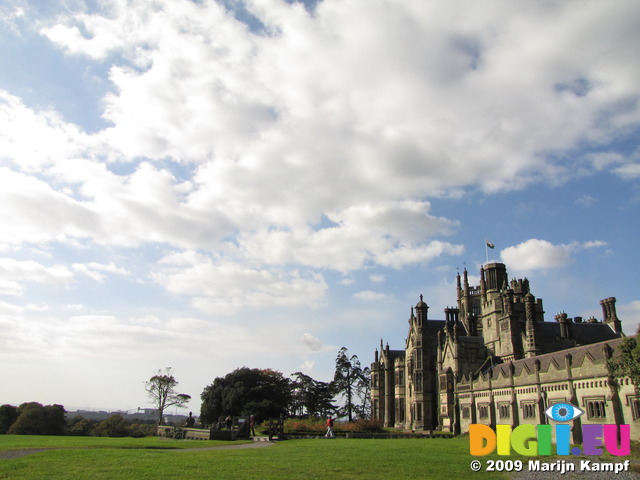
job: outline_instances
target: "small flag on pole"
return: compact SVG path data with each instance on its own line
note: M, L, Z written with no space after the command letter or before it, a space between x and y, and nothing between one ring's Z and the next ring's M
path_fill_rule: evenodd
M494 249L495 247L496 246L492 243L488 241L486 241L486 246L491 249Z

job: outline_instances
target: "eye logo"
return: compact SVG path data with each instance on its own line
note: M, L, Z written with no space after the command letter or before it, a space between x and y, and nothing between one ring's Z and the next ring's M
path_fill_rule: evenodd
M566 422L571 421L577 418L585 412L578 407L567 403L559 403L549 406L545 412L545 413L550 419L559 422Z

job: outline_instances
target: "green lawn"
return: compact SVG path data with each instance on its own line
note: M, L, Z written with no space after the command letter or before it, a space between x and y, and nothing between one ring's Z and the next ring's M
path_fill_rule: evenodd
M0 451L19 448L56 448L52 450L14 459L0 460L0 479L137 479L217 479L360 479L386 478L401 479L467 478L474 475L468 467L472 458L468 452L468 438L372 440L344 439L291 440L261 449L184 451L184 448L212 446L227 443L223 442L200 442L170 441L156 438L136 439L112 439L108 438L0 436ZM505 477L482 472L482 479Z
M0 451L32 448L81 449L177 449L211 447L231 444L230 442L221 441L175 440L157 437L136 438L126 437L121 438L99 437L67 436L8 435L0 435ZM251 443L251 440L232 442L235 443Z

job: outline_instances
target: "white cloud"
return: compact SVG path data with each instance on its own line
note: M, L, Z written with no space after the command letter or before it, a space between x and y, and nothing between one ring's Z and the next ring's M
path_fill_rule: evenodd
M0 5L0 25L4 28L13 32L19 32L19 28L16 21L25 16L25 9L26 5L22 2L16 2L14 3L9 3Z
M216 262L199 256L200 260L194 264L169 267L152 274L153 279L173 294L193 297L193 305L204 311L219 314L230 314L249 309L254 309L267 306L301 306L318 307L323 300L328 286L320 274L295 270L257 268L227 261ZM172 255L162 263L170 263L176 259L176 255Z
M55 265L50 267L46 267L34 261L21 261L9 258L0 258L0 276L18 281L22 281L39 283L67 285L74 281L73 273L64 265Z
M640 163L629 163L614 169L614 173L625 179L631 180L635 179L640 178Z
M601 241L588 241L581 244L576 245L575 249L576 248L582 248L586 249L593 248L597 248L607 246L607 242Z
M302 342L311 350L315 352L320 351L323 347L322 342L316 337L309 333L304 333L301 338Z
M386 294L369 290L364 290L366 291L361 291L354 294L353 297L360 300L367 301L373 301L384 300L388 298Z
M368 261L399 268L408 263L428 261L442 254L457 255L463 250L461 246L438 241L422 243L426 237L448 235L457 227L457 222L432 216L427 213L430 207L428 202L403 202L355 205L343 211L329 213L328 217L335 225L316 230L306 227L288 229L252 231L239 237L239 243L250 259L276 265L291 263L306 265L317 268L329 268L344 272L360 268Z
M126 269L118 267L112 262L108 264L101 264L94 262L87 264L73 264L73 270L79 272L93 279L99 283L103 283L106 277L104 273L113 273L121 275L129 275Z
M24 310L24 307L6 302L0 300L0 313L4 316L12 316L21 314ZM8 324L9 323L8 319L4 318L3 322Z
M8 191L2 200L16 205L16 215L5 213L6 221L18 227L2 239L6 244L24 242L27 238L43 240L89 238L98 243L135 246L154 241L184 248L218 248L223 241L236 235L244 257L271 265L295 264L348 271L372 262L395 268L461 252L461 246L425 241L457 230L457 221L431 215L429 202L409 199L431 195L459 195L463 187L472 185L488 191L517 188L534 180L569 177L571 169L544 154L573 147L585 138L597 143L610 140L612 126L635 125L640 118L635 108L637 69L630 39L637 35L625 7L587 3L577 16L572 3L551 9L529 4L523 12L498 2L479 8L455 1L445 7L407 2L344 3L339 6L322 1L312 16L304 8L276 0L247 2L246 8L264 24L267 32L252 32L216 2L113 0L94 13L66 13L40 29L43 35L72 55L81 54L110 63L113 90L103 101L105 118L113 125L90 137L55 112L30 110L15 97L2 93L0 141L4 155L24 172L45 167L37 179L11 174L23 193ZM115 175L96 159L140 162L131 174ZM165 162L169 157L187 171L185 182L152 161ZM25 215L32 205L55 205L60 215ZM603 55L603 41L617 47L617 57ZM324 215L335 225L327 228L310 228ZM584 168L617 163L586 158ZM591 28L597 18L599 35Z
M610 168L625 162L625 156L620 153L607 151L608 152L596 152L590 153L586 155L586 159L591 163L596 170L602 170L606 168Z
M65 121L60 114L52 110L35 111L25 106L19 98L10 94L4 90L0 90L0 153L0 159L8 159L16 164L22 170L32 172L38 171L41 167L86 153L91 147L95 146L94 141L78 127Z
M0 224L10 226L0 231L0 244L11 245L19 245L25 243L33 243L59 241L63 241L70 238L82 238L88 236L91 231L96 232L96 219L87 208L81 204L59 192L46 182L29 175L22 174L0 166L0 202L11 207L0 210Z
M508 265L510 269L518 272L562 268L571 262L573 254L578 250L607 246L606 242L600 241L590 241L582 243L575 242L568 244L563 244L555 245L545 240L537 239L531 239L514 246L505 248L500 254L502 261Z
M628 335L636 334L640 325L640 300L636 300L627 304L617 305L617 316L623 321L622 325L623 331Z
M0 279L0 295L19 296L23 296L24 290L20 283L16 281L4 279Z
M451 244L447 242L433 241L425 245L413 246L401 245L392 250L388 250L380 255L378 260L380 264L394 268L400 268L405 265L416 263L426 263L442 255L461 255L464 251L464 247L460 245Z
M575 202L576 204L581 205L586 207L590 207L597 203L598 199L588 194L584 194L579 197Z
M543 175L551 181L560 172L568 174L572 170L540 155L545 152L569 149L582 139L606 143L614 129L639 122L636 82L640 68L633 60L637 28L626 4L606 5L596 2L577 4L510 6L498 1L478 6L452 1L443 6L404 1L354 2L337 5L321 1L312 17L302 8L278 0L246 2L247 9L266 26L268 35L251 33L219 4L171 0L151 4L142 1L110 2L109 16L80 14L43 30L49 39L72 52L104 57L118 51L136 66L114 65L110 76L117 90L106 99L106 116L114 125L102 135L128 156L166 157L207 161L211 158L239 161L233 170L252 182L295 177L297 186L317 198L312 180L334 178L337 196L357 197L375 185L382 199L425 192L442 193L462 185L478 184L486 190L512 189ZM88 33L80 36L79 26Z
M315 366L315 362L311 360L307 359L300 365L299 370L308 375L312 373L314 369Z

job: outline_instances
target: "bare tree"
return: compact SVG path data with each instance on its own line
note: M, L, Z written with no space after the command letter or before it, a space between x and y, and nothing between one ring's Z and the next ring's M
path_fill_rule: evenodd
M145 383L145 388L151 401L157 409L158 413L158 425L162 425L164 412L168 408L172 406L181 407L190 401L191 397L190 395L175 392L175 388L178 384L171 371L171 367L166 367L164 374L161 369Z

